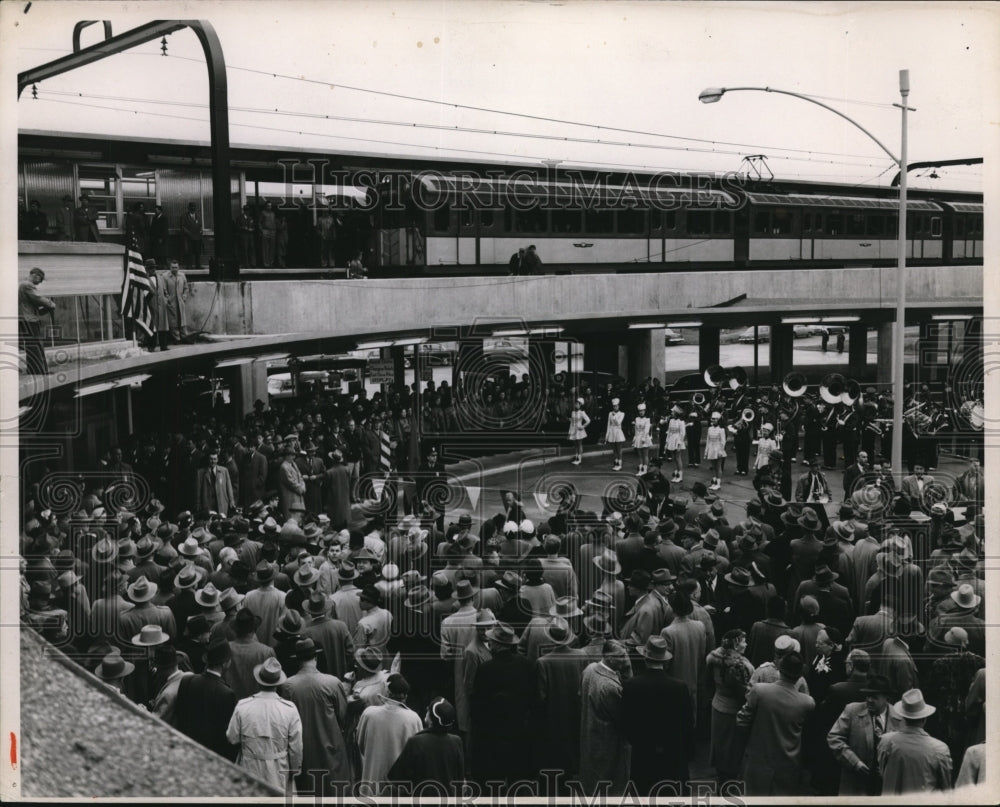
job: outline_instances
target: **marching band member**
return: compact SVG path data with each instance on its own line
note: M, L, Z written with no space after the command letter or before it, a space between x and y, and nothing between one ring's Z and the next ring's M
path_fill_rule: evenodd
M575 443L576 447L576 453L572 464L578 465L582 462L583 442L587 435L586 427L591 423L590 418L582 408L584 402L582 398L577 398L570 414L569 439Z
M646 413L646 403L639 403L637 407L637 415L633 423L634 432L633 447L637 450L639 461L637 476L646 473L648 466L649 450L652 445L651 428L651 422Z
M688 467L699 467L701 456L701 451L702 413L697 406L692 405L688 415L688 421L686 425L687 433L686 441L688 457Z
M835 469L837 464L837 440L836 421L837 411L835 406L829 406L824 400L816 404L820 420L821 440L823 451L823 467L827 470Z
M686 447L686 424L681 407L675 405L672 410L667 423L666 450L672 454L675 468L671 481L676 482L681 481L683 475L682 466L683 461L682 455Z
M803 463L808 465L808 458L821 454L822 448L822 418L816 404L810 401L806 401L803 419Z
M859 438L859 419L857 414L856 405L845 405L837 421L838 439L843 448L845 467L854 463L857 454Z
M711 424L708 428L705 447L705 458L711 460L713 471L712 483L708 490L717 490L721 488L721 467L722 459L726 457L725 447L726 441L726 430L721 426L722 414L716 411L711 413Z
M778 443L772 438L773 426L771 423L764 423L761 427L761 436L759 440L754 441L757 446L757 452L754 468L756 471L768 466L771 453L778 449Z
M625 414L620 408L620 399L616 397L611 399L611 409L608 413L605 442L611 445L614 455L614 464L612 470L618 471L622 469L622 453L625 437L622 426Z
M751 423L739 416L735 423L727 427L728 431L733 434L733 441L737 464L736 475L746 476L749 471L749 461L752 442Z

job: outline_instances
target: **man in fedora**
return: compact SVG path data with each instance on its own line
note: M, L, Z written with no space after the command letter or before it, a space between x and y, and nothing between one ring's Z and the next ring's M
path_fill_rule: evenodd
M803 596L813 596L819 604L820 620L826 625L835 627L845 635L850 631L854 618L854 611L848 590L837 582L840 575L823 562L816 566L811 580L805 580L799 585L792 602L799 602Z
M953 605L951 610L936 615L928 629L929 649L947 652L952 652L945 640L945 634L952 628L961 628L966 632L968 639L968 650L985 658L985 623L977 614L979 610L982 600L970 583L962 583L950 595Z
M539 731L536 736L536 765L541 770L562 770L570 778L577 773L579 766L580 687L584 668L592 660L580 650L572 647L577 638L569 621L561 616L551 616L542 630L545 650L537 661L538 690L540 707Z
M232 627L234 636L229 641L231 660L226 669L225 679L239 700L258 691L258 687L253 675L254 668L268 658L275 657L274 648L261 642L256 633L261 620L245 607L237 611Z
M297 795L332 796L343 794L351 779L348 751L343 733L347 712L347 703L344 689L339 677L321 672L318 668L318 657L322 655L322 648L306 635L296 640L295 655L299 668L297 673L289 677L278 689L279 695L294 703L302 722L302 771L295 779Z
M254 677L260 688L259 692L238 702L226 730L226 740L240 748L236 763L287 796L292 796L294 778L301 770L303 752L302 737L302 722L297 708L293 702L278 695L277 688L288 680L277 659L269 658L254 668Z
M631 779L640 795L648 795L657 782L673 783L656 791L657 796L683 797L689 776L689 764L694 747L694 717L687 688L683 682L669 674L665 669L672 657L663 638L653 634L637 651L642 659L644 669L624 682L622 688L621 716L623 735L631 746Z
M486 632L492 658L480 664L476 672L471 693L471 717L473 776L482 783L492 780L511 781L524 778L533 778L533 757L529 739L537 700L537 665L517 652L518 638L513 628L504 622L499 622Z
M332 604L322 592L313 590L302 607L307 619L302 632L303 637L312 639L322 651L318 661L319 671L343 680L349 668L349 661L354 655L354 644L347 625L341 620L330 615Z
M180 681L184 678L193 675L193 672L178 668L179 658L176 648L170 644L161 644L154 650L154 663L157 670L156 679L159 683L159 688L150 705L150 711L162 720L175 728L177 727L175 710Z
M802 657L797 653L790 653L781 659L779 666L780 678L777 682L756 684L748 691L747 699L737 716L737 725L748 730L747 748L744 760L744 777L747 796L797 796L803 792L802 734L805 723L815 708L815 702L810 696L798 690L796 683L802 676L804 668Z
M257 636L263 643L273 645L274 641L273 637L274 631L281 617L286 612L285 601L285 594L274 586L275 569L272 565L263 560L257 565L254 575L257 587L247 593L244 603L244 608L260 618L260 624L257 630Z
M354 585L358 575L354 562L349 561L341 561L337 575L338 587L332 596L333 607L338 619L344 622L353 637L362 615L360 600L360 590Z
M487 636L489 631L498 623L491 609L479 609L476 613L476 619L474 623L475 633L472 639L463 650L461 662L462 677L455 681L457 721L458 730L465 740L467 753L470 748L471 710L471 695L477 672L482 664L492 658ZM471 754L467 754L471 759Z
M626 614L620 633L624 642L631 647L642 647L650 635L658 635L666 624L669 607L662 598L651 591L652 574L643 569L635 569L628 582L629 593L634 600L634 604Z
M281 502L281 511L285 518L300 522L305 510L305 502L304 498L306 490L305 480L295 460L298 454L294 441L286 441L281 451L282 461L278 469L277 478Z
M126 588L129 599L135 606L126 612L120 614L118 632L120 648L131 645L131 637L137 634L144 625L157 625L173 639L179 636L175 618L170 608L153 604L152 600L158 589L157 584L148 580L142 576Z
M111 689L122 692L124 680L134 672L135 665L125 660L117 649L113 650L103 657L94 674Z
M926 703L920 689L915 688L904 692L901 699L892 706L892 710L905 724L897 730L884 734L878 747L877 756L882 779L881 795L896 795L950 790L952 785L952 760L947 744L931 736L923 729L927 720L937 709Z
M368 795L377 795L382 791L390 769L398 758L409 739L421 731L423 723L419 715L405 704L410 687L406 679L397 672L387 678L387 693L383 696L381 704L370 706L361 714L357 729L357 740L362 762L359 791Z
M595 794L599 787L608 788L605 792L611 795L622 794L628 782L630 748L623 733L622 714L622 676L629 667L628 655L625 646L617 640L609 639L604 642L601 660L589 664L584 670L581 681L580 766L580 779L585 794Z
M469 579L461 579L455 584L454 595L458 603L457 610L442 620L440 630L440 654L442 659L450 659L453 663L453 681L455 685L454 696L457 702L459 696L460 682L463 676L463 671L461 667L463 651L475 635L475 624L477 620L477 610L473 602L475 592Z
M892 693L889 680L884 676L870 675L865 684L860 690L863 700L846 705L827 734L827 743L839 765L840 773L838 796L863 796L880 795L882 787L877 754L881 739L886 733L899 730L904 724L902 718L889 708L889 699Z
M226 682L224 677L231 660L230 645L224 640L219 639L209 645L206 652L206 667L202 673L185 677L179 682L174 710L177 729L209 749L231 761L236 759L237 750L226 737L226 730L237 702L236 695Z

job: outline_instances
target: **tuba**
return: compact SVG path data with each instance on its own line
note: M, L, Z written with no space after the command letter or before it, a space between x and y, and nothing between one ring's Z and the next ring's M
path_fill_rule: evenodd
M741 420L749 424L753 422L756 416L754 409L747 407L742 411L741 416Z
M748 384L748 376L745 370L741 367L734 367L729 372L728 384L731 390L736 391Z
M847 381L841 374L833 373L828 375L822 380L819 391L822 399L828 404L832 406L842 402L842 398L847 386Z
M703 377L707 386L715 388L720 386L728 381L729 375L725 369L719 365L713 365L704 370Z
M706 397L702 392L697 392L692 395L691 402L694 405L699 407L703 406L706 402Z
M860 383L852 379L845 382L844 390L841 394L840 401L849 407L853 407L862 397L862 392Z
M786 396L790 398L797 398L803 396L806 392L806 378L802 373L796 372L791 372L783 379L782 388Z

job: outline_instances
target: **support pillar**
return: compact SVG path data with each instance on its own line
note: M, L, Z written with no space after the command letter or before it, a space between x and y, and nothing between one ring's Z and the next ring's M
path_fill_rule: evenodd
M255 400L259 399L268 404L267 368L266 362L258 361L235 365L230 388L235 412L241 421L244 416L252 412Z
M792 325L776 324L770 327L771 340L769 346L770 384L780 384L785 375L793 370L793 329Z
M848 338L849 372L849 377L855 379L861 379L866 377L867 367L867 352L868 330L865 324L855 324L850 326Z
M879 325L877 335L878 340L877 349L876 382L881 388L884 384L887 388L892 382L892 363L894 335L894 322L886 322Z
M592 336L583 339L584 353L583 362L584 372L588 373L594 371L620 374L619 353L619 342L606 335Z
M658 378L663 383L665 373L665 336L664 329L638 330L629 341L627 374L623 374L629 380L638 384L650 377Z
M698 350L699 358L698 370L703 371L710 366L720 364L720 338L721 328L716 326L710 326L702 325L699 330L699 346Z
M393 346L390 350L390 355L393 362L393 381L394 387L398 390L402 390L406 385L405 350L405 346ZM419 346L414 347L419 351Z

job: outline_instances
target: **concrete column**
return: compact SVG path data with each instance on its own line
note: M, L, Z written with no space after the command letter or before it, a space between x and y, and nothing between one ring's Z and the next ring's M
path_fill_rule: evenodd
M707 367L720 364L720 339L721 327L702 325L699 330L699 360L698 369L703 372Z
M848 335L849 373L849 378L860 379L864 377L867 369L867 326L863 324L855 324L850 326Z
M234 410L241 418L253 411L254 400L261 399L266 405L268 401L267 372L266 362L255 361L234 366L230 390L233 397Z
M663 383L665 372L665 335L663 329L637 330L629 341L627 378L634 383L639 383L648 377L657 377Z
M769 347L770 383L775 384L780 384L785 375L793 370L793 329L791 325L785 325L775 324L770 327L771 339Z
M886 322L879 325L877 335L878 340L877 351L876 383L882 385L892 384L892 354L895 323L891 322Z
M393 346L390 350L390 355L393 361L394 381L394 386L398 389L402 389L406 384L406 373L405 362L406 346ZM415 346L418 351L420 346Z

